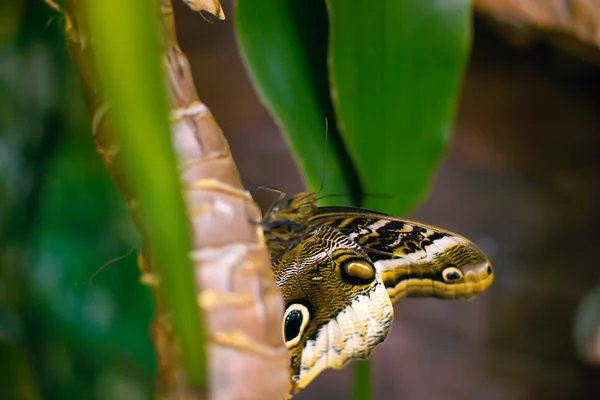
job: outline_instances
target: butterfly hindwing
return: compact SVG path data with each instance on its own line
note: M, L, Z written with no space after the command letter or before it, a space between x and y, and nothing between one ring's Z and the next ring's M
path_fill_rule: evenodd
M274 275L286 303L286 311L283 321L283 336L290 355L291 381L294 392L303 388L326 368L340 368L352 359L367 358L375 347L385 339L393 321L393 308L385 287L373 264L360 246L334 228L326 226L316 226L296 245L273 263Z

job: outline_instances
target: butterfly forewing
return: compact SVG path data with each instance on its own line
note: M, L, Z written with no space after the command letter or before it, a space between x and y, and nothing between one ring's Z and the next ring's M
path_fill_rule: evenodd
M482 251L473 243L464 237L442 229L413 221L396 218L388 215L352 207L318 207L310 221L310 225L334 227L360 245L374 263L386 286L393 303L406 296L431 296L441 298L453 298L468 299L485 290L493 282L493 270L490 262Z

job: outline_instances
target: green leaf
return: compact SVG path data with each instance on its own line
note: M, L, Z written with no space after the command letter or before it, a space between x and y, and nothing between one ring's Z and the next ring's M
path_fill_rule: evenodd
M204 335L199 318L199 310L196 304L192 265L188 256L190 249L189 224L185 214L181 188L174 155L171 146L167 99L161 63L157 3L151 0L88 0L86 4L94 53L105 93L110 102L114 125L114 134L122 149L127 182L131 184L140 201L144 219L161 282L161 288L182 352L188 375L192 383L202 387L204 381Z
M356 0L350 7L345 0L327 0L330 22L330 75L338 125L365 192L389 194L391 198L367 197L362 205L368 208L384 211L396 215L404 215L424 195L433 172L447 144L452 128L461 78L470 46L470 9L468 0L454 0L441 2L433 0Z
M317 191L322 185L326 193L350 194L356 202L359 188L356 184L356 176L336 131L329 91L326 60L327 52L327 15L323 1L272 1L236 0L235 5L235 19L236 37L246 67L260 97L284 133L309 190ZM324 162L326 117L328 125L326 167L324 176ZM340 199L326 199L323 203L340 204Z

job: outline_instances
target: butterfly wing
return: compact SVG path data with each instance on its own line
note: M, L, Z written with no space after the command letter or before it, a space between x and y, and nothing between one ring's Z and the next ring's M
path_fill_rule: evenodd
M275 278L286 302L286 310L283 320L283 335L290 354L291 380L294 392L302 389L326 368L341 368L351 359L368 357L374 348L385 339L393 320L393 308L385 287L371 260L357 244L335 229L325 226L317 226L296 246L273 263Z
M393 319L392 303L406 296L430 296L442 298L469 298L484 290L493 282L493 271L487 257L469 240L446 230L380 213L352 207L316 207L315 198L301 192L285 203L277 204L263 222L267 242L273 256L273 268L277 284L281 288L286 305L282 331L290 356L292 392L302 389L325 368L340 368L353 358L365 358L386 336Z
M463 237L443 229L413 221L393 217L385 214L352 207L318 207L310 220L312 226L326 225L335 228L361 246L371 259L380 275L393 302L407 296L430 296L448 299L469 299L485 290L493 282L493 269L487 257L474 243Z

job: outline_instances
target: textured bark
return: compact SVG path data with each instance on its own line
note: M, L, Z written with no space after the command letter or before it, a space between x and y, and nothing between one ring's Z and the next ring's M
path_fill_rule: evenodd
M177 157L187 210L193 232L191 258L193 262L199 306L203 308L204 321L207 334L208 387L205 393L207 399L282 399L287 397L289 376L288 355L281 336L281 320L283 313L283 301L274 280L261 226L251 222L260 220L260 210L248 192L244 190L226 140L207 107L198 99L187 59L177 44L171 0L161 0L160 9L163 25L164 65L171 104L172 142ZM94 61L81 0L68 0L65 12L66 30L71 53L79 73L93 118L94 138L97 149L118 186L144 239L145 251L138 259L142 274L141 281L153 288L156 306L156 314L152 332L159 368L157 387L157 399L199 399L203 394L193 392L188 384L178 348L161 296L160 280L154 274L153 261L148 255L152 253L137 207L137 202L124 179L119 148L112 138L105 104L94 78ZM224 18L217 1L189 0L188 4L201 8L203 3L212 4L218 16Z
M499 23L502 32L511 42L522 46L527 45L537 40L543 40L583 58L595 62L600 62L600 53L597 49L600 45L600 2L595 0L473 0L473 4L476 11L489 17Z

